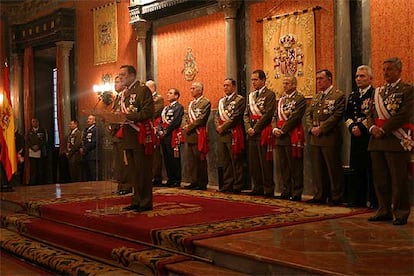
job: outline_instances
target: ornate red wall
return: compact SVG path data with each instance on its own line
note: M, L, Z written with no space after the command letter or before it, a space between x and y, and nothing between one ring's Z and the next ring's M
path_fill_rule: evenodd
M384 60L390 57L397 57L401 58L403 65L402 79L407 82L414 83L414 21L413 17L414 9L414 0L397 1L393 0L370 0L371 14L371 59L374 76L374 83L376 87L384 83L382 72L382 64Z
M181 102L185 107L192 98L190 92L190 86L195 81L201 81L204 85L204 94L212 103L215 108L219 99L223 94L223 81L226 77L225 44L225 29L224 14L220 12L214 14L161 27L156 30L157 66L158 70L156 74L158 78L158 91L165 96L168 89L173 87L179 89L181 93ZM198 73L193 81L185 81L182 71L188 47L190 47L195 58L195 62L198 69Z
M77 65L77 76L76 76L78 95L79 95L78 106L80 112L93 108L97 100L97 96L92 89L93 84L101 84L101 79L103 74L111 74L113 79L117 73L120 66L124 64L131 64L136 66L137 55L136 52L136 36L129 22L130 18L128 12L129 0L122 0L117 6L118 34L118 57L117 62L100 65L94 65L93 17L93 13L92 9L96 7L101 6L114 1L77 1L76 7L77 27L77 40L75 46Z

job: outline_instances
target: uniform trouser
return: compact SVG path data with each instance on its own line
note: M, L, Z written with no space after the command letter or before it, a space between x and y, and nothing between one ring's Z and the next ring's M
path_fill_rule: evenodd
M124 157L124 151L121 145L118 141L113 143L114 147L114 178L118 183L118 191L129 191L132 189L132 185L128 182L128 165Z
M344 181L342 165L340 154L337 147L330 147L312 146L312 180L315 190L314 198L318 200L326 201L327 198L331 199L334 201L338 201L342 200L344 185Z
M162 162L161 147L160 145L156 145L154 149L153 162L152 173L153 171L153 179L157 181L162 181Z
M383 216L393 214L396 219L407 219L410 213L410 204L408 182L408 176L410 161L410 152L394 152L376 151L371 153L373 172L374 184L378 200L379 208L377 211L377 216Z
M70 178L71 182L78 182L82 181L82 165L81 158L77 156L73 155L75 156L71 156L68 160L69 170Z
M99 161L97 160L86 160L86 171L85 173L87 182L88 181L95 181L99 180L98 175L99 177Z
M204 160L201 160L201 155L199 151L198 150L198 144L196 143L187 143L188 151L187 159L189 172L190 180L192 184L196 184L201 187L206 187L208 183L208 180L207 161L205 157Z
M240 191L243 185L243 169L242 156L241 152L237 157L233 156L232 150L232 146L231 142L220 142L219 140L217 147L219 160L223 168L223 185L222 190L226 190L231 191L231 190Z
M303 157L297 158L293 158L292 153L292 145L277 145L275 149L277 161L280 169L277 171L278 179L278 183L280 183L282 188L281 196L301 196L303 191Z
M40 157L42 158L34 158L30 157L29 159L30 167L30 179L29 184L32 185L37 185L46 184L45 178L46 172L45 163L46 165L46 158Z
M152 167L153 155L145 155L144 146L139 144L137 149L127 149L125 150L128 163L128 167L129 171L128 175L133 188L134 188L134 194L132 198L132 205L137 205L141 208L146 208L150 209L153 205L152 184Z
M273 160L266 160L267 146L260 145L260 136L257 138L248 138L248 149L249 167L251 178L254 184L253 191L254 192L259 194L274 195L274 191L275 185L273 178Z
M176 158L174 155L174 150L171 146L171 136L165 136L161 141L162 153L164 156L164 161L165 169L167 173L168 180L167 183L170 184L181 183L181 156L180 151L178 151L178 155Z

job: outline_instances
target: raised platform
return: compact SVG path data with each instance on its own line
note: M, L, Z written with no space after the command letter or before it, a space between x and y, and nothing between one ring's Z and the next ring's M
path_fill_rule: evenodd
M3 250L12 251L4 236L11 235L15 240L17 235L51 247L78 255L91 262L101 263L123 273L198 275L238 275L243 274L266 275L319 274L336 275L414 275L414 237L413 218L404 226L394 226L389 223L371 223L366 220L373 213L363 209L351 209L343 207L331 207L241 195L227 195L212 191L196 192L178 189L155 189L154 194L154 210L140 214L123 212L121 207L129 203L129 197L118 197L113 195L117 185L110 182L85 182L81 183L18 187L15 192L1 194L2 219L4 228L1 243ZM120 221L137 220L148 226L150 239L142 239L135 235L126 233L128 223L116 223L118 217L122 217ZM181 208L171 210L171 204L165 203L179 199ZM110 228L112 222L117 230L103 231ZM174 215L173 220L167 223L168 217ZM77 205L75 199L83 203ZM220 215L220 205L224 211ZM157 221L157 216L165 216ZM190 200L184 203L183 198ZM79 215L79 223L75 218ZM63 219L72 216L70 220Z

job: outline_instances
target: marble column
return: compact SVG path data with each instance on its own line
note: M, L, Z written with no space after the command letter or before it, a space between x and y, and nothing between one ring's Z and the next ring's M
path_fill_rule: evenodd
M10 74L11 86L11 90L13 101L12 103L14 111L16 129L21 133L25 133L23 113L24 96L23 95L23 54L11 54L11 70Z
M63 143L65 137L69 134L68 132L69 130L67 126L69 125L71 118L71 111L70 88L70 70L69 60L70 52L73 47L74 43L73 41L61 41L56 43L57 49L56 63L57 67L57 103L58 101L57 109L58 117L64 120L58 120L59 136L61 142Z
M141 19L131 23L133 24L133 28L137 35L137 79L142 82L146 81L146 43L147 31L148 31L150 27L150 23L145 20Z
M361 5L362 13L362 35L364 42L361 46L362 48L362 64L371 65L371 29L370 18L371 20L370 13L370 0L362 0L362 7Z
M240 1L236 0L219 0L218 3L219 7L223 10L225 18L226 40L226 76L232 78L237 79L237 57L236 36L237 38L236 26L237 12L240 5Z
M347 97L352 90L352 80L353 82L351 47L351 28L349 12L349 0L335 0L335 51L335 80L334 80L336 87L344 92ZM350 142L350 137L344 126L344 140L342 154L343 165L349 166Z

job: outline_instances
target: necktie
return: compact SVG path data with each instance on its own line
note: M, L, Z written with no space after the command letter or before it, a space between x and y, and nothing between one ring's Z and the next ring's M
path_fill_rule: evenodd
M255 97L256 99L259 95L259 90L256 90L255 93Z

